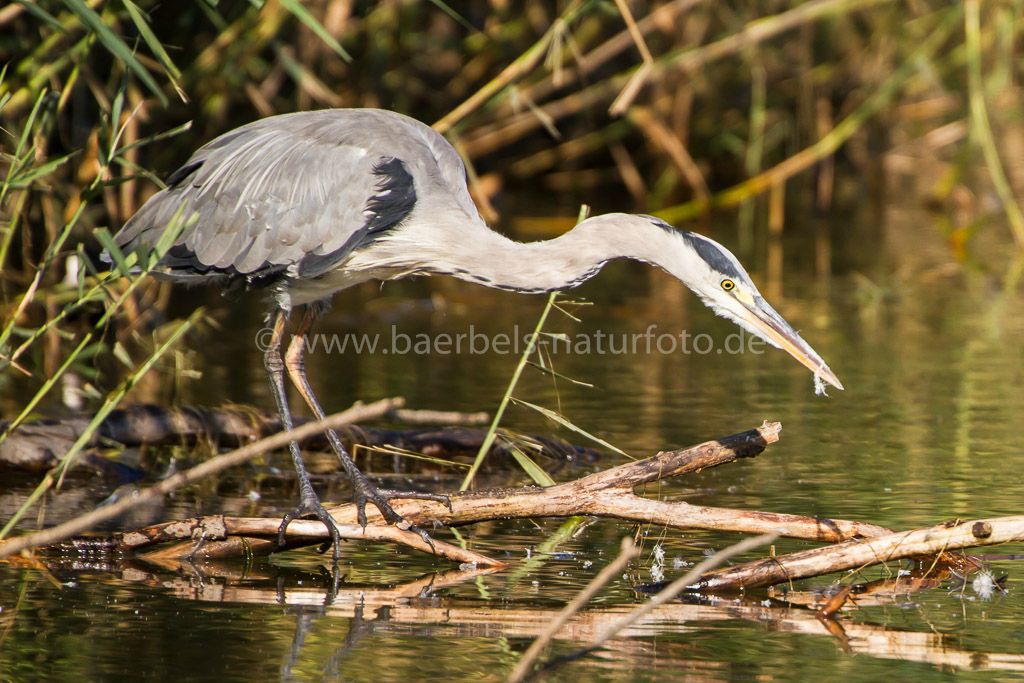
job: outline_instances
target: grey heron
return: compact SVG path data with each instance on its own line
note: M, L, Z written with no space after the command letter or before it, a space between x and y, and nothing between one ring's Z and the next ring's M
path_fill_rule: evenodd
M614 213L591 217L556 239L520 244L488 228L468 192L464 163L450 143L427 125L398 113L371 109L337 109L287 114L261 119L221 135L204 146L167 179L166 187L150 198L116 235L116 242L125 252L150 250L177 215L193 219L158 265L158 275L176 282L232 284L263 288L270 293L272 337L263 357L284 429L292 424L283 376L286 372L316 418L325 416L305 374L303 359L306 335L334 292L365 281L440 274L515 292L540 293L574 287L595 275L607 261L626 257L658 266L683 282L717 313L789 353L821 379L842 390L839 379L797 332L766 302L741 264L727 249L707 237L677 229L652 216ZM353 486L360 524L366 525L365 503L372 502L389 524L403 521L388 501L401 498L448 499L434 494L379 489L357 468L335 432L326 434ZM285 515L279 530L280 545L291 520L312 515L328 525L337 559L339 540L332 518L319 501L303 465L297 442L289 447L299 482L300 504ZM289 317L299 309L303 311L284 356L280 355Z

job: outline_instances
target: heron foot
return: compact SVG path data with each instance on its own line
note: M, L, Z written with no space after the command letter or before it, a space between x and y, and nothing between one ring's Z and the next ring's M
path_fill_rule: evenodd
M341 538L334 519L321 503L315 493L311 490L303 492L299 505L284 516L278 530L278 548L284 548L286 531L289 524L296 519L313 518L320 520L328 529L331 539L320 546L318 550L322 553L329 547L333 548L332 557L334 564L340 560L340 550Z
M372 503L377 507L385 521L402 529L415 532L427 543L436 555L436 549L432 540L425 530L408 522L394 510L388 501L398 499L408 499L429 500L442 503L452 511L451 499L447 495L424 492L410 491L402 491L378 488L372 484L366 476L360 473L354 478L353 485L354 491L353 500L357 509L357 519L361 527L365 528L368 524L365 508L368 502Z

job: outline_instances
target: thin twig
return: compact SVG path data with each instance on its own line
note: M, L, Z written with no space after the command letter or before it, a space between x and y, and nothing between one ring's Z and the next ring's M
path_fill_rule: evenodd
M644 37L634 18L626 0L614 0L632 39L641 55L643 62L642 67L636 71L613 102L609 109L610 116L620 116L628 109L644 84L655 63Z
M403 409L392 410L388 417L400 422L410 424L438 424L447 426L458 425L476 425L487 424L491 418L486 411L472 412L465 412L422 409Z
M696 196L706 201L710 199L711 193L706 181L696 162L682 141L666 124L662 122L650 108L637 106L630 111L629 118L644 131L646 135L666 153L683 175Z
M139 559L166 564L180 563L183 557L205 560L237 557L241 545L249 555L260 555L309 545L309 538L318 543L324 538L330 538L322 522L315 520L295 520L287 528L284 548L276 545L280 519L250 519L215 516L156 525L122 534L119 539L118 548L134 550L177 539L182 542L141 554ZM336 525L340 538L350 540L394 543L463 564L485 567L503 567L505 563L438 539L425 540L419 533L390 525L368 525L365 529L358 524ZM202 536L208 541L197 550L195 539ZM209 541L230 539L228 543L213 543ZM207 529L214 529L215 533L207 535Z
M555 619L551 620L522 656L507 679L508 683L516 683L523 680L533 663L544 649L561 629L597 592L622 571L630 560L637 556L638 552L630 537L623 537L619 555L599 572L559 613Z
M483 105L492 97L533 70L542 60L552 40L561 26L574 20L585 5L579 2L573 2L543 36L509 65L497 76L435 123L432 127L441 134L446 133L468 115Z

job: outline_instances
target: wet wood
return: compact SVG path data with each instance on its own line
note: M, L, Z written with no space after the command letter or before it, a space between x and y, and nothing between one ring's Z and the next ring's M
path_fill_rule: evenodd
M880 537L849 541L833 545L750 562L707 574L697 585L698 589L715 591L766 586L909 558L917 558L948 554L960 549L1020 541L1024 541L1024 515L969 521L961 521L905 532L891 533Z
M426 527L436 524L459 525L496 519L588 515L664 525L672 528L722 530L744 533L772 533L799 539L832 542L887 534L891 531L879 526L852 521L694 505L688 503L652 500L635 494L633 490L638 486L759 455L768 445L778 441L781 424L765 422L761 427L684 449L661 452L649 458L627 463L568 482L547 488L530 487L488 490L451 494L451 509L431 501L396 500L395 509L411 522ZM333 517L341 524L355 523L355 506L349 504L331 508ZM367 508L371 523L382 521L377 511Z
M829 599L816 613L819 618L824 619L831 619L846 603L850 599L853 589L851 586L845 586L835 593Z
M118 546L122 548L137 548L176 539L188 538L185 542L177 543L140 555L140 559L159 563L177 560L185 557L206 560L245 556L258 556L309 545L309 540L316 544L322 543L323 524L318 521L296 520L288 526L288 541L284 548L277 548L276 537L281 520L260 518L226 518L219 515L159 525L122 534ZM429 543L416 533L393 526L372 525L363 529L357 524L337 526L342 539L399 544L458 563L491 568L505 567L505 563L446 542L434 539Z
M452 525L515 517L566 516L580 514L617 516L603 507L612 499L622 514L643 515L643 509L631 512L616 499L626 498L644 506L646 500L632 493L634 486L756 455L770 443L777 441L781 424L766 422L762 427L683 450L662 452L648 459L628 463L557 486L545 488L532 487L451 494L451 509L433 501L398 500L394 507L411 523L429 529L442 524ZM176 540L169 548L145 556L161 561L173 558L214 559L268 554L275 551L279 519L223 517L219 516L171 522L119 534L118 546L124 550L137 550ZM395 542L461 562L489 566L500 565L499 561L436 541L432 547L417 534L386 525L373 506L366 508L371 524L364 530L357 525L354 504L334 508L333 513L343 538ZM328 536L326 527L318 521L300 521L289 526L286 538L287 548L322 544ZM700 509L692 505L680 509L684 514ZM676 526L686 526L685 518L673 520ZM845 528L849 524L841 521L836 528ZM817 522L810 520L813 526L824 528Z
M407 521L428 530L440 526L456 526L501 519L586 515L665 525L674 528L777 534L807 540L833 542L892 533L885 528L853 521L813 518L796 515L709 507L647 499L632 492L636 487L668 478L756 456L779 438L781 424L765 422L761 427L681 450L663 451L647 459L630 462L548 488L530 487L450 493L451 508L433 501L399 500L392 504ZM225 524L249 539L241 545L234 539L209 538L196 557L225 557L272 551L279 519L273 518L223 518ZM294 534L290 527L287 539L289 547L316 545L328 538L327 529L320 522L310 521ZM355 505L347 504L329 508L342 529L356 529ZM167 538L150 538L149 532L137 535L126 534L121 538L126 548L138 549ZM373 506L366 507L371 527L384 527L383 520ZM192 553L192 544L181 544L174 552ZM179 539L191 539L188 533Z
M680 450L666 451L547 488L529 487L450 493L451 507L433 501L397 500L393 507L410 523L427 530L494 520L520 518L587 516L612 518L679 529L700 529L751 534L768 534L834 545L750 562L706 574L693 588L718 591L763 587L904 558L925 558L938 573L952 567L961 573L975 571L979 566L954 550L1024 540L1024 516L954 522L909 532L898 532L865 522L694 505L681 501L652 500L634 492L639 486L757 456L780 437L781 424L765 422L761 427ZM143 551L170 542L170 546L143 555L151 561L166 562L184 558L209 560L267 554L275 551L279 518L215 517L166 523L119 535L116 546L125 551ZM435 539L433 546L413 532L386 525L373 505L367 508L370 525L364 530L357 524L354 504L329 507L343 538L401 544L465 564L496 567L502 562ZM286 542L287 549L322 544L328 537L326 526L318 521L299 521L289 527ZM833 613L842 606L838 601L824 612Z
M52 527L0 542L0 559L29 549L59 543L109 520L114 519L134 508L159 499L178 488L242 463L267 452L286 447L290 441L304 439L314 434L362 420L374 419L403 404L403 399L397 397L359 405L285 432L278 433L235 450L215 457L185 471L169 476L153 486L139 490L114 502Z

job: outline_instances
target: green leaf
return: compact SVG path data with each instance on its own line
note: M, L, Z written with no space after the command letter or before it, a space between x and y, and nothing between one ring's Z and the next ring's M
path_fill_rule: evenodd
M64 4L72 11L87 28L94 33L107 50L116 58L123 62L143 83L158 99L160 103L166 106L168 102L166 97L153 77L138 60L128 46L104 23L103 19L82 0L63 0Z
M556 371L552 368L544 365L532 362L528 362L529 365L538 369L538 370L555 378L570 382L570 383L587 388L594 388L595 385L563 374Z
M116 342L112 350L112 355L119 361L129 370L135 370L135 364L127 350L120 342Z
M596 443L624 456L633 459L628 454L608 442L593 435L581 428L577 426L559 414L549 409L513 397L511 400L516 403L530 408L561 425L587 438Z
M174 128L139 139L118 148L118 155L119 157L129 150L171 137L190 130L193 122L189 121Z
M520 466L531 478L534 482L543 487L554 486L556 483L533 459L516 445L506 440L502 439L503 443Z
M163 66L171 80L176 90L181 91L177 82L182 75L169 56L157 37L153 32L143 13L135 3L130 0L121 0L128 12L140 35Z
M281 5L294 16L311 30L328 46L347 62L352 63L352 57L313 15L297 0L281 0Z
M132 268L128 263L124 254L111 235L105 228L101 228L94 231L95 237L104 248L114 263L121 276L128 277L132 275Z
M433 4L459 24L465 28L472 34L479 33L478 29L474 26L466 19L447 4L441 0L429 0Z
M47 175L55 170L78 152L76 151L32 168L12 178L10 182L11 186L19 189L27 187L35 180Z
M64 33L65 29L58 20L39 6L36 2L32 2L25 0L17 0L19 5L25 8L28 12L48 25L52 28L59 32Z
M168 252L186 229L198 222L198 213L194 212L183 220L185 206L181 205L176 211L150 253L146 256L146 260L151 264L146 267L151 270L158 260Z

